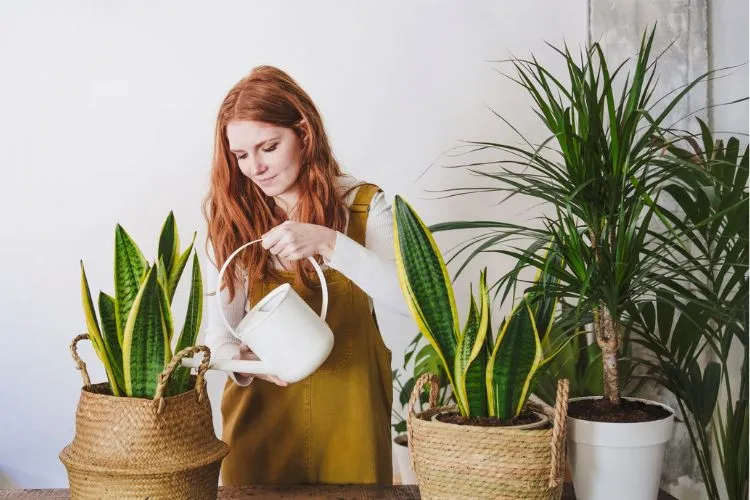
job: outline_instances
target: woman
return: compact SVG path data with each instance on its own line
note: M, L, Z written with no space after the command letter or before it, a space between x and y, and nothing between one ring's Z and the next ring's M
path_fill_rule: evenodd
M334 334L334 349L320 369L303 381L291 384L274 377L233 373L227 381L222 401L223 438L232 448L222 467L223 484L392 483L390 424L392 394L390 353L381 337L373 312L373 302L408 315L397 281L392 240L392 214L385 197L376 186L361 183L343 174L331 151L320 116L309 96L283 71L266 65L255 69L232 88L221 105L217 121L211 185L204 209L208 224L208 290L221 293L222 311L213 299L208 301L208 324L205 339L215 358L258 359L253 353L226 330L219 315L223 313L234 327L249 309L268 292L283 282L289 282L315 311L321 307L321 290L314 272L305 259L313 255L323 264L330 298L327 321ZM229 264L224 282L217 285L218 269L237 247L262 237L262 246L252 245Z

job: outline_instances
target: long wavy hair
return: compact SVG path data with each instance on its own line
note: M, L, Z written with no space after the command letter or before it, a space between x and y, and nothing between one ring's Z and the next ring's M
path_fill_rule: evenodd
M347 210L344 200L345 194L335 188L334 179L342 173L330 147L319 112L308 95L288 74L277 68L269 66L259 66L234 86L225 97L219 110L215 131L215 141L209 190L202 209L208 225L207 249L211 245L217 267L221 267L231 253L243 244L256 239L289 217L276 204L273 198L268 196L239 170L236 157L230 151L226 131L228 122L242 120L263 122L292 129L301 140L300 171L296 184L299 190L299 198L294 214L295 221L322 225L341 232L345 229ZM241 284L241 270L247 270L249 288L256 280L278 277L269 252L258 243L245 249L228 266L223 283L218 284L219 289L229 286L230 300L234 298L236 287ZM306 259L294 263L295 280L297 284L303 283L310 288L314 287L313 272Z

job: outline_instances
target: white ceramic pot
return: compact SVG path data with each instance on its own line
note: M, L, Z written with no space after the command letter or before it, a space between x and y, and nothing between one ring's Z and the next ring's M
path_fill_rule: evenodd
M415 472L410 469L410 456L408 446L397 443L394 439L393 446L394 459L395 459L397 466L401 484L410 485L417 484Z
M669 412L670 416L660 420L636 423L618 423L594 422L568 417L568 458L571 466L576 497L580 500L656 500L658 493L666 443L672 438L674 411L661 403L634 398L625 398L661 406ZM590 398L575 398L571 400L595 399L599 396Z

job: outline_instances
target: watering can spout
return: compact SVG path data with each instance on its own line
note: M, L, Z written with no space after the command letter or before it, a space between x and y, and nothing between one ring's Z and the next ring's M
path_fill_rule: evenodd
M261 360L251 360L218 359L209 361L209 369L227 372L235 372L256 375L275 375L270 364ZM183 358L181 362L182 366L188 368L198 368L201 362L201 359L189 358Z

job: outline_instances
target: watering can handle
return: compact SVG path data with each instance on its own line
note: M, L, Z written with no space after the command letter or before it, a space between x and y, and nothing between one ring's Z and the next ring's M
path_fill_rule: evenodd
M241 246L232 253L224 263L219 272L217 283L216 297L219 313L227 330L237 337L237 332L230 326L224 314L221 302L221 295L219 291L223 278L225 272L232 259L241 251L252 244L262 241L261 239L257 239ZM324 274L318 263L311 257L307 258L312 264L319 278L321 284L322 294L322 303L320 317L324 322L326 317L328 304L328 292L327 285Z

